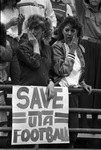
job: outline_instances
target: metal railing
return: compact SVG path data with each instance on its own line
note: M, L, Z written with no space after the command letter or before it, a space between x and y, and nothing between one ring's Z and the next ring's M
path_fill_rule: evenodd
M101 132L101 129L83 128L69 128L69 132L86 133L84 134L88 133L93 134L99 134L100 136ZM101 109L94 109L80 108L69 108L69 111L73 113L77 112L78 113L82 113L91 114L96 113L101 115ZM74 93L85 93L86 91L82 88L69 88L69 92ZM0 85L0 90L12 90L12 85ZM10 111L12 110L12 106L7 106L7 105L5 106L0 106L0 111ZM10 127L0 127L0 131L4 131L9 132L13 129ZM101 94L101 89L92 89L92 93L96 93Z

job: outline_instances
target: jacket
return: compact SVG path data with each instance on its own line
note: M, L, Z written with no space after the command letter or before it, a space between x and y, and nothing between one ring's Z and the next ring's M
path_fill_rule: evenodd
M66 50L64 45L64 41L58 41L54 43L52 47L53 51L53 55L54 69L55 74L54 77L54 81L56 85L59 83L62 77L69 76L73 68L75 56L73 54L69 53L69 57L67 59L66 56ZM84 47L81 45L79 45L79 48L77 52L77 55L80 61L81 65L81 73L82 71L81 76L79 82L83 81L84 77L85 67L84 55L83 57L84 53Z
M23 43L18 47L16 53L17 51L17 56L19 61L21 72L20 81L20 85L32 85L43 86L47 86L50 76L50 72L52 63L51 55L52 57L51 50L51 49L49 45L45 45L42 41L42 46L40 51L40 55L36 53L33 52L33 48L29 41L24 43Z

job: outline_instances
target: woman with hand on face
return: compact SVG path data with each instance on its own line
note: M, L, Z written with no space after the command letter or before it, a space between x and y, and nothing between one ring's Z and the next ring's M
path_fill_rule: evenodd
M54 84L51 77L50 70L51 72L52 61L52 57L51 48L48 43L50 41L52 33L51 26L51 24L49 20L42 17L38 15L33 15L28 18L26 28L28 32L28 41L21 44L17 49L17 54L20 65L21 70L20 85L26 85L41 86L45 86L49 87L47 89L48 99L49 99L53 98L54 94Z
M86 91L90 93L91 91L91 87L87 85L86 84L83 79L84 73L85 62L83 56L84 50L83 46L79 44L79 42L81 35L82 27L80 23L76 17L68 17L64 19L64 20L60 25L58 29L58 41L55 42L52 47L53 47L53 55L54 69L55 73L54 78L55 85L63 87L82 87L86 89ZM69 116L69 127L72 128L78 128L79 124L78 123L78 114L76 113L70 113ZM77 94L73 93L69 95L69 107L76 108L78 107L78 101L79 97ZM77 133L70 133L70 147L74 147L73 146L77 138Z

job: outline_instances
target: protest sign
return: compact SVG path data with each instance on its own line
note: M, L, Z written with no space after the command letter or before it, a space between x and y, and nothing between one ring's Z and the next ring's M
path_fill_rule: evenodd
M45 92L46 91L46 87L32 86L13 86L12 101L12 145L31 144L59 143L69 143L69 139L68 120L68 93L68 88L64 87L63 88L59 87L55 87L55 94L54 98L49 101L47 100Z

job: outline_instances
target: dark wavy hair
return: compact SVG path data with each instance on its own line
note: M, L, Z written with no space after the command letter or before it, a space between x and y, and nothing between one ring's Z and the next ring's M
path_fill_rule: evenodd
M57 39L60 40L64 39L64 37L62 32L66 25L70 24L72 28L77 30L77 36L79 39L82 35L82 26L77 17L67 16L69 17L64 18L64 19L59 26L57 30L58 36L57 34Z
M90 0L83 0L86 2L84 3L90 4L89 1ZM100 9L101 6L101 1L99 7Z
M43 35L43 36L45 40L49 40L51 38L52 34L52 28L51 21L50 20L39 15L35 15L37 14L33 15L32 15L28 18L26 26L27 29L32 30L33 28L38 26L39 28L39 25L42 29L44 34Z
M6 47L6 32L5 25L0 22L0 45Z
M7 6L8 6L9 1L14 1L12 0L4 0L4 2L2 4L0 0L0 10L6 9L4 8ZM22 0L16 0L14 6L13 4L13 8L16 8L17 7L17 3L21 1Z

